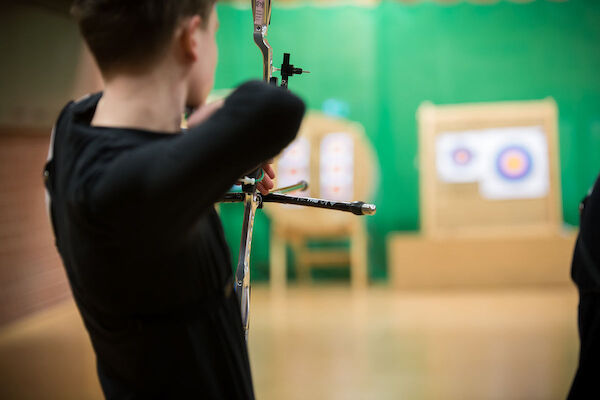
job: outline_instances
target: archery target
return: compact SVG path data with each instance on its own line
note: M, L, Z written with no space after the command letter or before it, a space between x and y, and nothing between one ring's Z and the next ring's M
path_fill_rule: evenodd
M346 201L353 199L354 167L354 143L352 137L348 134L342 132L328 133L322 140L320 146L320 195L325 198L331 200Z
M469 148L463 147L459 147L452 152L452 159L455 164L459 166L464 166L468 165L472 162L473 158L473 154L471 150Z
M481 170L479 151L479 135L473 132L446 132L439 135L436 140L436 167L438 176L443 182L452 183L459 183L476 182L479 178Z
M309 182L310 172L310 146L307 139L300 137L292 142L283 152L277 163L277 187L283 187L296 184L302 180ZM308 197L310 192L310 185L309 189L303 192L299 191L294 193L294 196L304 197Z
M532 157L526 147L512 145L500 150L496 158L496 168L499 175L503 178L510 181L525 179L532 169Z
M493 200L542 198L548 194L550 185L548 151L547 141L541 127L516 127L512 128L501 128L482 131L482 138L480 150L485 160L480 182L479 190L482 197Z

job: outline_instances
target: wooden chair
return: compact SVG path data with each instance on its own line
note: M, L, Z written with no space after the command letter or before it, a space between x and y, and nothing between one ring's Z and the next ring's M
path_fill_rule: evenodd
M297 139L275 161L277 176L276 186L283 186L304 179L310 183L308 191L294 193L298 195L348 201L359 200L367 201L375 190L376 158L373 149L359 124L345 120L330 117L312 112L305 117ZM270 252L270 278L272 289L282 291L286 285L286 245L290 245L295 255L299 281L308 281L311 268L321 266L350 266L352 286L359 288L367 285L367 240L365 219L351 214L305 207L270 204L264 209L271 217ZM339 239L350 238L350 250L309 249L307 242L312 239Z

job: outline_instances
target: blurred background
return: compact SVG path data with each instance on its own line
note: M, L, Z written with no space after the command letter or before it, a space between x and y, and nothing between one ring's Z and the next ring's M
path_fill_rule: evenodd
M253 291L249 346L257 399L560 399L566 396L577 362L577 293L570 279L570 259L578 223L578 204L600 172L600 3L592 0L352 1L274 1L268 37L277 66L288 51L292 63L312 73L291 78L289 88L305 100L309 110L298 140L275 161L280 185L303 178L310 181L310 196L375 202L378 209L374 217L357 217L266 205L256 218L251 259ZM70 0L30 0L0 5L0 368L0 399L101 399L90 343L73 303L45 210L41 175L56 114L66 102L102 88L102 82L69 14ZM261 78L261 56L253 42L250 2L222 1L218 5L220 28L218 34L219 55L214 96L218 97L247 80ZM237 259L243 210L238 204L219 205L233 260Z

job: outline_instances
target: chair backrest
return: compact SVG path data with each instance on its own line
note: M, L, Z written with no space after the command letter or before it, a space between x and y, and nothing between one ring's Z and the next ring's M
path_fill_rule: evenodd
M295 192L294 195L316 197L340 201L369 200L373 194L377 180L377 165L374 151L360 124L346 120L327 116L315 112L311 112L305 117L296 140L285 149L275 161L277 176L276 186L285 186L303 180L309 181L309 189L305 192ZM302 232L328 232L345 231L353 218L345 213L310 208L269 204L268 211L276 223L285 224Z
M557 107L552 99L539 101L450 105L437 106L429 103L421 105L418 112L419 132L421 228L424 234L431 236L455 236L510 235L517 233L546 234L556 233L562 225L562 214L557 137Z

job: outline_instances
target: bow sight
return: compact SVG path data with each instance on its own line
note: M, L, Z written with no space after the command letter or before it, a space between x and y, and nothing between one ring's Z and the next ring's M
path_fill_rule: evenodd
M284 194L293 191L307 189L308 183L303 181L291 186L272 190L264 196L257 192L256 187L260 180L259 176L264 172L259 168L241 179L243 191L227 193L221 201L226 202L244 202L244 213L240 249L235 278L234 289L240 303L241 315L247 341L249 325L250 275L249 265L254 219L257 208L261 208L265 202L272 202L350 212L357 215L373 215L376 211L376 206L359 201L351 202L341 202L319 199L289 196ZM289 77L295 75L309 72L290 64L290 53L284 53L283 62L280 69L273 68L272 49L265 37L270 23L271 11L271 0L252 0L252 6L254 25L253 37L262 54L263 62L263 81L277 85L277 78L273 76L273 71L279 71L281 75L281 87L287 88Z

